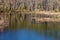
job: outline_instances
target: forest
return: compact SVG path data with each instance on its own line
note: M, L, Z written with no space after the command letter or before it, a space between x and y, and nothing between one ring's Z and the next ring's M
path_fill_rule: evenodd
M14 1L10 0L0 0L0 11L1 9L12 10L27 10L32 11L36 10L43 11L56 11L54 12L60 11L60 0L52 0L54 1L50 0L12 0Z

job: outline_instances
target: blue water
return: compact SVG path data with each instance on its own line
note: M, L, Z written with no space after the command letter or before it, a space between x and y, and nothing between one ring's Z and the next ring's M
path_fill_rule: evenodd
M22 29L23 30L10 31L12 30L8 31L0 32L0 40L53 40L53 37L40 34L40 36L37 32L30 30L26 30Z

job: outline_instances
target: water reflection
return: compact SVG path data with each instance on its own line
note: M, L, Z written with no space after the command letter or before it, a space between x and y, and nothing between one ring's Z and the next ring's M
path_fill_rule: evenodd
M53 40L55 39L51 36L48 36L44 34L39 33L39 35L36 31L32 30L28 30L24 29L19 30L21 29L14 31L9 30L11 31L7 31L1 34L0 35L0 40Z

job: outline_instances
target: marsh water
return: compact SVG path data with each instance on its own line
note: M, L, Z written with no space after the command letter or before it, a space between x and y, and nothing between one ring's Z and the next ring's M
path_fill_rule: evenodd
M41 23L37 24L35 23L31 23L27 21L23 20L25 19L20 19L20 16L15 14L11 16L9 20L10 20L10 24L8 28L8 29L3 32L0 32L0 40L60 40L60 22L53 22Z
M32 23L29 23L25 21L20 24L16 24L16 25L11 25L14 26L13 28L10 28L15 30L15 29L19 29L18 31L18 33L17 32L18 36L17 37L19 38L19 35L22 36L20 37L21 39L20 40L25 40L26 39L26 40L60 40L60 22L50 22L46 24L45 23L40 23L40 24L32 24ZM23 30L20 30L20 29L23 29ZM15 26L17 26L16 28ZM25 39L23 39L24 37ZM17 26L18 25L18 26ZM20 26L19 25L20 25ZM25 30L24 30L25 29ZM19 33L20 33L20 34ZM22 37L22 38L21 38Z
M2 33L0 33L0 40L56 40L51 36L44 35L42 34L38 34L36 31L32 30L34 31L31 30L21 29L19 30L13 31L9 30L11 31L6 31Z

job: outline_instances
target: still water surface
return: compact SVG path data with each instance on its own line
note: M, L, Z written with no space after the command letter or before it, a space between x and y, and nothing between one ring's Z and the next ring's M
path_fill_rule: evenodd
M51 36L44 35L42 34L38 34L36 31L32 30L20 29L19 30L11 31L12 30L8 31L0 32L0 40L53 40L55 39Z

